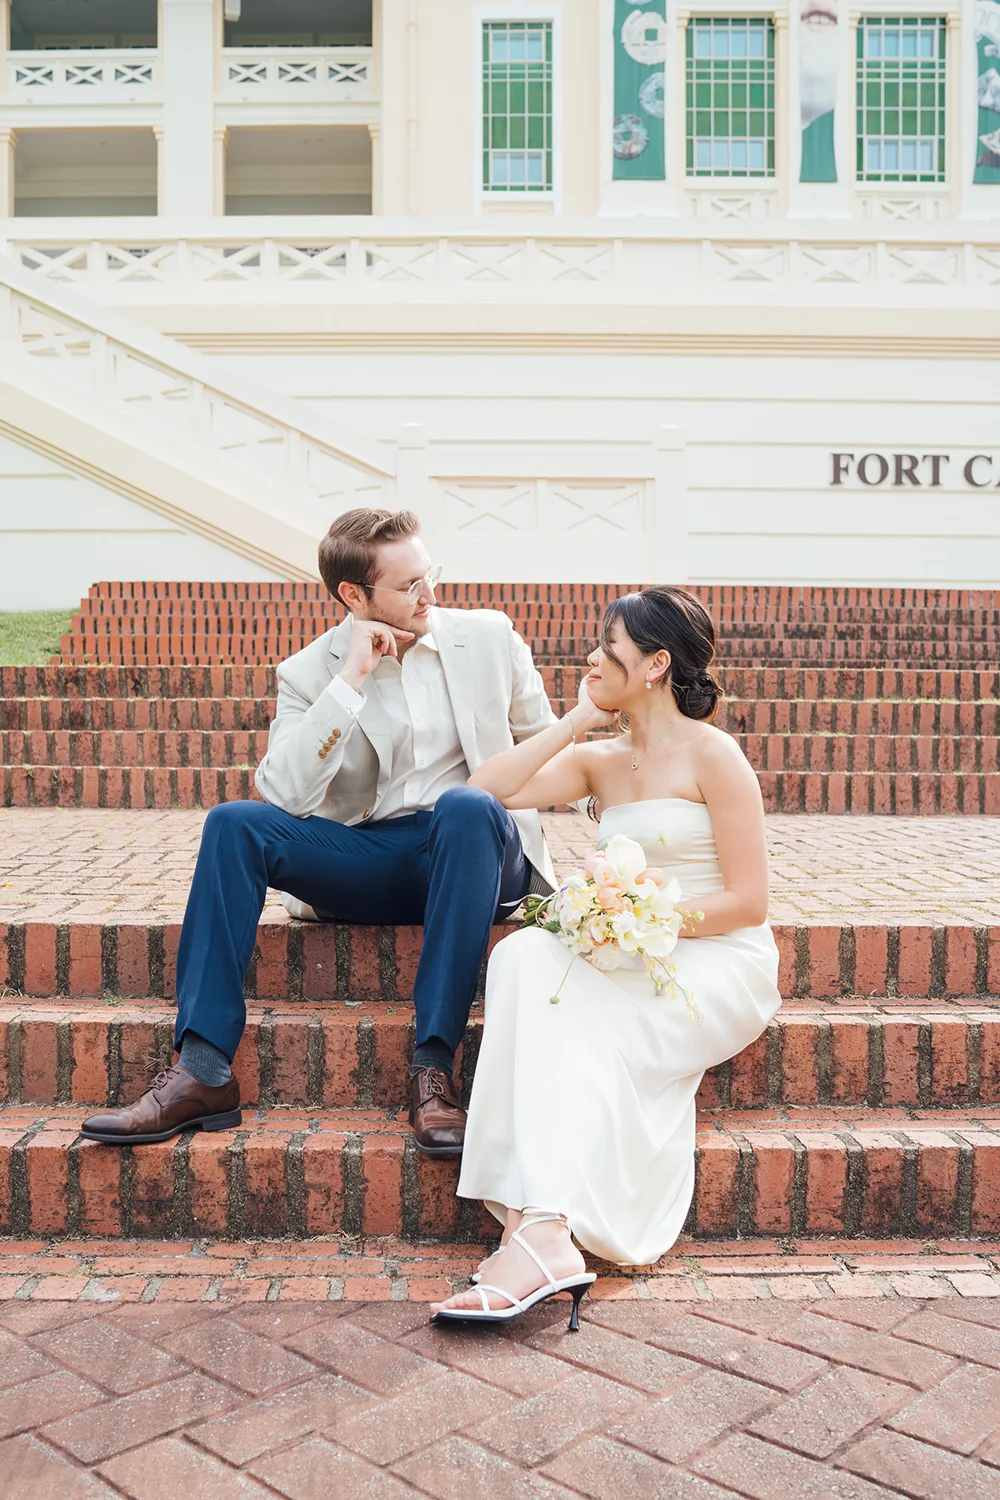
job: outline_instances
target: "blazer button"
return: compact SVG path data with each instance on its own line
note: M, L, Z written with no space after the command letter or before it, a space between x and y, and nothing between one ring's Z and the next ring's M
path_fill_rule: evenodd
M318 752L318 756L322 759L326 758L328 752L326 748L321 748Z
M334 742L340 738L341 733L339 729L335 729L332 734L331 738L333 742Z
M363 820L367 820L370 815L370 810L365 810L363 814Z

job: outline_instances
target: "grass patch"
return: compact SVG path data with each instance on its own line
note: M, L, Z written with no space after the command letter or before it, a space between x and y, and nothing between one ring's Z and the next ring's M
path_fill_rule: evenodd
M59 651L61 635L69 631L73 610L14 613L0 613L0 665L27 665L46 664L51 656Z

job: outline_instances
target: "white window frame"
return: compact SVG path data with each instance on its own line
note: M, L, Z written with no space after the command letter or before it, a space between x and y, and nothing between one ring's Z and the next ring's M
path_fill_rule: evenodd
M476 7L472 13L473 93L476 121L474 130L473 197L476 212L481 214L486 206L504 205L511 211L522 206L528 209L537 204L551 206L555 213L562 213L563 188L562 73L563 64L562 5L534 6L523 0L511 0L507 5L500 0L492 5ZM482 101L483 77L483 26L490 23L499 24L513 22L548 23L552 29L552 189L548 191L491 191L483 186L484 123Z

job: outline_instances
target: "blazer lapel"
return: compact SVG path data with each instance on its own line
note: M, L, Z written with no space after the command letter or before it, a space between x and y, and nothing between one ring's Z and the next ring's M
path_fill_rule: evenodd
M472 656L467 633L458 621L454 624L450 616L458 612L435 609L433 627L434 638L438 645L444 675L464 756L470 772L475 771L480 761L474 715L474 680Z
M390 721L373 674L365 682L364 691L366 702L358 717L358 726L369 740L379 759L379 793L391 774L392 756L392 733ZM349 617L335 629L331 640L328 670L331 677L335 677L340 670L342 660L346 655L350 639L351 621Z

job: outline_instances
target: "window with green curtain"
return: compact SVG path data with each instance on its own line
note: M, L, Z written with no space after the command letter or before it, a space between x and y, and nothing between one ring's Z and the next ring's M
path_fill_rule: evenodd
M912 17L890 18L862 17L857 31L857 178L869 182L940 182L945 180L946 118L946 24L943 17Z
M688 174L696 176L774 177L775 97L774 24L768 19L731 18L693 18L686 29L686 146Z
M483 24L483 190L492 193L544 193L552 191L552 22L521 21Z

